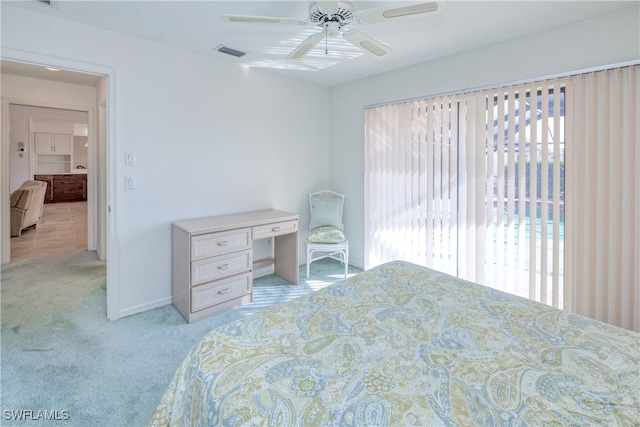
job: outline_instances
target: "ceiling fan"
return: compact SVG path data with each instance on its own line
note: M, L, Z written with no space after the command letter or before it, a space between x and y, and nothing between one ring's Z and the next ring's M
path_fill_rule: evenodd
M221 20L231 23L248 23L286 25L315 25L323 29L319 32L313 34L307 38L294 50L286 58L295 60L304 58L319 42L330 37L340 36L357 47L379 58L387 56L391 51L389 47L361 32L347 27L352 24L363 25L389 21L404 17L422 14L431 14L441 12L447 3L443 1L419 2L396 2L385 6L356 11L352 1L315 1L310 3L308 20L295 18L222 14Z

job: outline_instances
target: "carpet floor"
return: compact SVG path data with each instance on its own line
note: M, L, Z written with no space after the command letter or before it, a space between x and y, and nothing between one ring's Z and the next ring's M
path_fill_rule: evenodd
M171 305L113 321L106 320L106 263L98 260L94 251L81 252L7 264L2 267L1 288L1 354L0 358L1 404L0 425L43 425L130 427L147 425L166 387L185 356L196 342L210 330L278 303L301 296L342 279L343 266L332 260L313 262L311 278L306 279L306 266L300 267L300 286L291 285L274 275L255 279L252 303L189 325ZM350 275L362 271L350 266Z

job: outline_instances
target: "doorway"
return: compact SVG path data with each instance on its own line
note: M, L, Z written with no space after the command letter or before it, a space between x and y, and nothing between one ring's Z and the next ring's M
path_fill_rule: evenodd
M66 110L84 111L88 113L89 144L88 175L87 225L93 224L93 230L87 237L88 248L95 248L99 258L103 260L109 259L107 266L107 319L116 319L120 317L117 304L118 288L112 284L112 278L117 270L117 258L109 255L113 248L108 237L113 231L109 202L112 198L107 183L114 170L114 165L106 160L113 157L113 127L111 102L114 90L112 85L114 73L112 68L14 50L3 50L0 60L3 81L1 150L0 209L2 220L2 231L0 235L0 258L3 264L10 263L9 208L9 105L14 104ZM68 94L78 95L86 89L91 90L96 94L92 101L79 101ZM54 67L61 71L53 74L44 67ZM29 80L29 84L24 83L25 78Z
M17 237L13 228L10 243L10 262L42 258L50 256L87 250L95 250L95 220L88 215L88 203L94 201L94 195L89 195L88 181L89 139L95 140L88 130L88 111L48 108L29 105L9 104L9 183L11 195L24 183L34 180L47 182L47 189L41 201L41 217L37 224L21 230ZM60 147L55 147L52 143L56 139L60 139Z

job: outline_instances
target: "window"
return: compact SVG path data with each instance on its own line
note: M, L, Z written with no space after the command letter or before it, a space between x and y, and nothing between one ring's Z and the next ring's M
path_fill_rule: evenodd
M486 177L487 193L485 203L487 228L484 283L494 284L506 291L553 305L561 308L564 270L564 212L565 92L564 87L549 87L545 85L544 89L510 90L499 96L487 97L487 119L485 124L491 124L492 133L488 134L486 149L487 172Z
M365 112L366 137L365 148L365 246L366 268L394 259L403 259L562 308L564 232L564 128L565 94L563 81L547 82L369 108Z

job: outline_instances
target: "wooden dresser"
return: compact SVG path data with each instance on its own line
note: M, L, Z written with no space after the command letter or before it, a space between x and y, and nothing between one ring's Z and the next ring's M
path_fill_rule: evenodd
M87 174L36 174L33 179L40 181L44 181L48 183L45 199L45 203L87 201Z
M237 214L202 218L173 222L172 227L172 304L189 323L252 301L252 290L254 266L274 265L275 274L292 283L297 285L299 280L298 259L298 214L275 210L264 210ZM274 238L274 258L259 260L253 260L253 240Z

